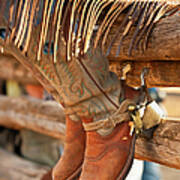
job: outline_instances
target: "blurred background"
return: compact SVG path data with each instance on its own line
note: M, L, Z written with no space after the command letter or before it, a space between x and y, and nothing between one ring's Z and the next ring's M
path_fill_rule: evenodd
M164 95L164 99L161 103L162 107L164 108L167 113L167 115L171 117L175 117L180 118L180 88L160 88L159 90L162 95L163 97ZM162 180L179 180L180 178L180 170L172 169L174 168L169 168L165 166L160 166L162 176Z
M29 130L21 128L9 128L4 126L0 126L0 180L28 180L35 179L39 180L43 178L44 174L48 173L55 164L60 157L63 152L63 142L54 138ZM17 82L13 80L0 80L0 99L8 98L11 102L13 98L23 97L24 98L29 98L33 101L40 100L46 102L54 102L53 98L38 84L25 84ZM163 110L168 116L180 118L180 88L150 88L149 92L152 98L158 102ZM176 180L180 179L180 170L178 170L164 166L152 163L145 164L142 160L139 166L138 164L133 166L136 175L138 169L140 176L136 178L132 177L128 177L128 180L154 180L158 179L163 180ZM7 109L8 103L7 105L5 100L3 105L0 102L0 117L2 117L3 108ZM12 107L8 107L8 109L14 109L12 102L11 104ZM21 101L13 101L17 103L21 103ZM59 120L64 123L64 120ZM63 107L58 107L61 109ZM7 123L9 120L7 118ZM3 117L6 118L6 115ZM60 116L61 118L64 116Z

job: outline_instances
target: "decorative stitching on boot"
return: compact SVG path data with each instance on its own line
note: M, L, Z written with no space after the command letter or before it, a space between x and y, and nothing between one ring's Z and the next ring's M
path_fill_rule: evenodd
M108 129L116 127L116 125L123 122L130 121L131 119L130 113L129 112L128 107L132 105L133 106L135 106L135 102L131 100L128 99L124 101L120 106L116 112L107 118L103 120L98 121L90 123L83 123L83 124L85 131L93 131L101 129Z

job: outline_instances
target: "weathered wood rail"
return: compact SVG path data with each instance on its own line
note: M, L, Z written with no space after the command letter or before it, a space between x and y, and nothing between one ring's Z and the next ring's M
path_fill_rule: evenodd
M0 180L40 180L46 172L50 169L49 167L28 161L13 154L7 152L0 148L0 162L6 162L4 163L0 163Z
M156 61L152 62L152 61L147 62L127 61L113 62L111 61L110 65L110 69L114 72L120 77L122 76L122 72L124 67L128 64L131 66L131 70L127 75L127 83L132 86L136 86L140 84L140 75L142 71L145 67L150 69L149 74L147 78L148 87L171 87L180 86L180 62L178 61ZM20 83L23 84L39 84L39 83L33 75L29 72L21 65L18 62L13 56L0 54L0 77L1 79L10 80L15 80Z
M65 119L62 108L55 102L38 100L30 98L25 97L17 98L13 98L2 96L0 96L0 125L2 125L10 128L19 129L25 128L51 136L55 138L61 139L63 142L65 139ZM180 169L180 122L169 121L164 124L161 124L155 131L153 139L149 140L142 138L138 138L136 144L136 148L135 157L139 159L147 160L160 163L161 164L179 169Z
M20 97L22 98L12 98L4 96L0 96L0 124L6 127L16 129L20 129L24 128L28 129L47 135L51 136L55 138L58 138L64 141L65 133L65 119L62 108L61 108L59 104L53 101L42 101L32 98Z
M133 51L132 56L129 57L127 51L128 53L129 44L132 38L133 30L128 35L123 43L123 47L121 53L116 57L116 52L118 45L118 41L113 45L111 54L108 57L113 68L112 68L120 77L122 72L123 67L127 64L131 64L131 70L127 76L127 81L129 85L135 86L139 85L140 80L139 76L143 68L148 67L150 70L147 80L148 87L159 86L180 86L180 42L180 24L179 11L174 15L166 18L157 23L155 27L149 42L148 44L148 48L144 53L139 49ZM23 75L24 70L19 67L19 74L17 74L17 71L11 74L7 75L6 79L7 78L13 78L21 82L27 82L36 83L36 81L32 79L32 77L28 75L24 76L24 80L20 78L22 72ZM10 46L4 49L5 54L13 54L14 48ZM11 59L16 59L22 63L22 56L17 56L14 52L15 58L7 56ZM118 24L113 26L112 34L108 35L111 40L113 36ZM10 62L3 62L4 65L0 67L5 69L6 65ZM32 70L37 77L41 75L34 70ZM3 42L0 38L0 48L3 47ZM30 69L30 65L24 63L25 66ZM0 78L2 75L2 69L0 69ZM0 61L2 61L4 57L1 57L0 53ZM11 69L12 65L7 66Z
M143 52L141 47L133 51L132 56L128 56L128 51L130 42L131 42L134 31L134 29L132 29L130 33L128 35L123 42L123 45L120 53L117 57L116 54L117 48L119 44L119 43L118 39L112 48L112 51L110 55L109 54L109 59L113 61L123 61L127 60L136 61L145 61L143 62L152 61L179 61L180 59L180 17L180 11L177 12L177 13L169 17L167 17L163 19L155 25L148 44L148 48L144 51ZM109 39L112 39L113 35L117 31L117 27L121 21L121 19L116 23L118 24L114 25L112 32L111 30L111 35L109 35ZM122 32L120 32L120 36Z
M131 64L131 69L127 76L127 83L136 87L139 83L139 77L142 69L146 67L150 69L150 71L147 79L148 87L157 86L180 86L180 28L180 23L179 12L175 15L164 19L156 25L153 32L148 45L148 49L141 54L140 50L133 51L133 56L131 57L127 56L128 49L128 45L131 39L133 31L131 32L124 42L122 52L116 57L115 55L118 44L117 43L113 46L112 51L108 58L109 58L112 70L121 76L123 67L127 64ZM23 97L24 98L11 98L0 96L0 125L2 125L10 128L19 129L25 128L51 136L65 141L65 121L62 109L54 102L46 102ZM153 161L162 164L179 169L180 169L180 122L169 121L161 125L155 131L153 139L149 140L142 138L137 139L135 156L140 159ZM38 83L31 74L26 72L24 68L16 62L16 59L22 63L21 56L15 57L9 55L14 49L10 46L4 49L5 53L4 55L0 54L0 79L12 80L13 79L24 84L36 84ZM3 47L3 42L0 38L0 48ZM33 69L32 72L37 71L30 67L24 63L25 66ZM37 77L41 75L34 73ZM109 38L112 38L112 34ZM113 27L115 30L116 26Z
M20 64L18 62L13 56L8 55L4 55L0 54L0 79L9 80L14 80L23 84L39 84L39 83L32 74L32 73L29 72Z

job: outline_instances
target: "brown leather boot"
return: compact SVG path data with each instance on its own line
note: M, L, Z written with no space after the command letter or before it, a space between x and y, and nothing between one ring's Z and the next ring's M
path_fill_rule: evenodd
M85 132L83 129L82 122L80 121L76 121L78 122L71 120L68 116L66 119L66 142L64 151L63 155L60 159L56 165L53 170L53 180L70 180L77 176L81 169L84 158L85 144Z
M132 122L128 121L126 122L118 123L109 135L104 136L99 134L96 130L94 131L87 131L86 136L87 137L86 142L86 146L85 159L83 165L82 172L79 180L121 180L125 178L132 164L134 152L135 138L136 140L135 134L132 128ZM92 120L84 120L85 130L90 122L90 128L93 128L97 126L93 126ZM126 114L122 114L122 118L123 117L127 118L129 116L123 116Z

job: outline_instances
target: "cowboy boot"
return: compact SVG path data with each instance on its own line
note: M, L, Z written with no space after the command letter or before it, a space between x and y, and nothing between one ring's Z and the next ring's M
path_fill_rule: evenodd
M109 131L109 134L105 135L103 131L103 126L100 127L100 123L95 122L91 119L86 119L86 121L84 117L83 124L86 131L87 129L86 135L87 139L86 140L86 148L85 157L80 178L80 180L117 180L124 179L129 171L131 167L133 159L134 152L135 138L136 140L135 134L132 127L132 122L129 121L130 119L126 113L126 107L131 103L125 103L128 101L124 101L120 109L120 114L124 119L122 123L117 123L116 127L112 128L104 128L104 130ZM126 118L127 122L123 122ZM105 124L102 121L101 123Z
M28 19L31 7L27 0L26 2L27 9L23 11L26 15L26 19L20 18L18 9L23 9L23 3L19 4L17 9L14 14L17 18L17 23L15 23L12 28L19 31L15 34L7 29L7 40L1 43L5 45L3 51L10 53L35 74L43 85L53 96L57 101L63 105L66 115L76 115L86 123L86 117L93 117L93 123L108 117L115 113L119 106L119 99L121 92L121 86L119 81L115 75L109 71L108 59L102 54L101 49L96 49L88 48L87 42L83 38L78 41L80 45L75 46L75 55L73 52L74 44L71 49L71 42L74 42L72 38L67 38L69 32L69 37L74 32L68 31L69 25L73 24L69 21L72 15L71 8L73 13L75 4L71 6L71 1L68 1L68 5L62 3L61 6L65 8L58 12L63 15L56 27L50 20L51 9L49 7L48 3L43 4L45 8L41 14L42 17L47 17L47 19L43 18L43 22L38 26L36 23L37 21L35 8L31 13L30 22ZM126 149L125 155L132 144L131 141L134 140L130 130L129 123L122 126L115 123L113 123L113 127L97 130L90 130L93 132L87 133L87 147L83 169L81 178L86 177L85 174L89 174L89 169L86 170L89 166L87 162L87 158L91 153L91 143L95 145L93 152L107 152L103 148L107 148L108 158L103 159L99 165L99 161L93 165L96 167L106 164L103 168L107 170L106 165L107 166L111 159L116 159L116 154L117 154L120 160L121 156L122 149ZM83 129L81 123L73 122L67 116L67 131L66 138L67 142L65 146L65 152L62 158L55 168L53 174L55 180L62 179L60 180L71 178L79 168L83 160L84 154L85 141ZM110 174L112 178L117 176L118 172L122 170L123 177L131 163L129 163L133 157L128 154L124 159L114 163L117 167L117 164L121 164L120 169L114 171ZM44 47L49 38L56 43L53 44L54 48L48 47L49 54L44 54ZM116 148L111 152L118 152L111 155L114 158L109 158L110 154L109 148L112 145L111 140L116 146L118 143L119 150ZM21 29L27 30L28 35L26 38L26 33L22 36L16 36L21 34ZM23 28L20 28L18 22L22 20L25 21ZM40 9L37 1L33 1L33 7ZM50 27L60 34L54 37ZM96 177L92 179L101 179L101 173L99 170ZM52 13L52 16L57 17L58 9ZM128 112L125 119L121 123L129 120ZM34 25L30 28L28 26L28 24ZM77 23L82 22L77 19L76 18ZM62 23L62 26L59 31L59 27ZM46 37L46 32L50 33ZM81 47L81 44L87 46ZM7 22L11 22L10 18ZM49 56L52 52L53 56ZM56 53L57 47L59 47L57 52ZM51 7L54 6L52 2ZM47 27L48 21L50 23ZM61 53L58 53L60 49ZM119 118L117 118L119 124ZM67 11L67 16L65 15Z
M72 179L78 175L80 173L84 157L85 145L85 132L83 129L83 128L82 124L80 120L78 121L71 120L70 117L66 117L66 140L65 147L63 155L60 159L56 165L53 170L53 179L56 180L68 180Z

